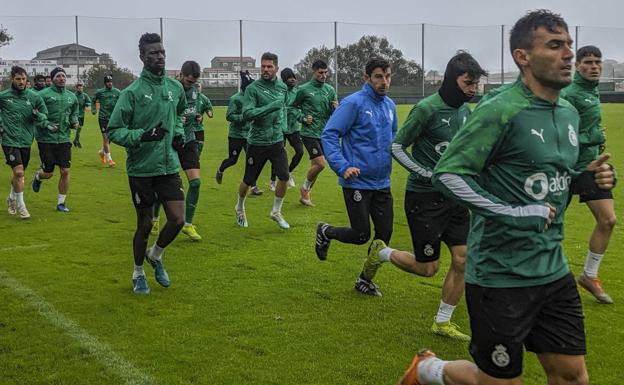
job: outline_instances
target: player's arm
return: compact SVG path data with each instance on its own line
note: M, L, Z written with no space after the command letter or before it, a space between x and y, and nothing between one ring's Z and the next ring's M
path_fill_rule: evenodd
M514 228L539 232L543 231L553 215L550 208L544 203L538 203L521 206L514 206L487 191L478 184L475 179L488 164L488 160L495 156L495 148L504 135L507 123L501 121L501 114L490 114L494 110L490 108L481 108L475 110L465 125L457 134L451 142L434 169L432 179L434 187L446 195L459 201L473 212L492 220Z
M204 101L204 111L207 115L209 118L213 118L214 115L213 106L209 98L206 96L202 94Z
M339 176L343 177L347 169L351 166L343 154L341 148L340 140L350 129L354 123L358 113L358 106L352 102L343 102L331 116L321 134L321 140L324 152L325 158L333 171Z
M281 99L274 100L274 101L264 106L257 107L257 102L256 91L247 89L245 93L243 104L243 117L245 121L252 121L256 119L264 116L283 107L284 103Z
M184 92L181 91L181 95L178 102L176 109L177 114L176 123L174 128L173 137L180 137L178 136L184 137L184 112L187 106L187 100Z
M47 107L44 102L40 95L36 95L33 101L33 105L36 112L34 116L35 127L43 128L47 129L47 127L52 123L47 120L48 111Z
M111 115L107 131L107 136L112 142L124 147L137 147L140 143L140 139L144 132L144 130L138 129L131 129L129 128L132 123L134 108L135 110L135 100L134 96L131 92L121 93L119 100L114 109ZM145 127L145 129L149 129L152 127Z
M91 109L92 115L96 115L97 113L97 102L100 98L99 97L99 91L96 91L96 92L92 100Z
M79 122L78 118L79 114L79 103L77 97L74 95L75 100L71 107L70 114L70 119L69 117L70 124L72 128L76 128L77 127Z
M84 93L83 92L85 99L85 103L84 107L86 108L87 107L91 108L91 99L88 94Z
M226 121L234 123L244 123L245 121L242 114L242 106L241 101L234 97L232 97L229 102L227 111L226 112Z
M415 143L424 130L431 115L430 110L425 106L418 104L412 108L404 124L395 137L391 146L391 152L394 159L403 167L417 178L427 183L430 183L433 169L424 165L416 160L406 149Z

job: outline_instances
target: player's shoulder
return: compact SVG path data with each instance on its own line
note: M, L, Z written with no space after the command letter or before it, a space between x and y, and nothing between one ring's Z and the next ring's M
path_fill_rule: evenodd
M578 113L578 111L575 105L571 101L567 99L562 96L561 95L557 102L559 106L567 110L569 110L575 113Z

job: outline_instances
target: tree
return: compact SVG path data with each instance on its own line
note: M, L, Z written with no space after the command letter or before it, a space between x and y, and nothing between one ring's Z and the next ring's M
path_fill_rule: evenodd
M0 25L0 47L2 47L10 44L14 37L7 32L7 28L2 25Z
M365 63L372 57L380 57L389 61L392 67L392 84L399 86L412 86L419 85L422 80L422 70L419 64L412 60L405 59L401 50L394 48L387 38L367 35L355 43L343 47L337 46L338 70L338 84L345 86L360 86L363 80ZM330 75L335 70L334 55L334 50L321 45L321 47L310 49L305 56L295 67L297 75L304 79L309 79L311 75L311 65L314 60L320 59L325 60L330 68Z
M115 65L100 65L93 67L83 74L81 76L85 83L85 87L88 89L95 89L104 87L104 77L107 75L112 75L114 80L114 86L121 89L127 87L130 83L136 79L136 78L128 68L120 68Z

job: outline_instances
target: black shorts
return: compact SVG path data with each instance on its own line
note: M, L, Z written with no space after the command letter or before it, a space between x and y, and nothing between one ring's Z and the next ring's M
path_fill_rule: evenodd
M41 162L41 167L45 173L53 172L55 165L57 165L62 168L71 168L71 151L72 143L62 143L58 144L42 143L38 142L38 146Z
M185 198L181 179L178 173L177 174L166 175L150 177L129 177L129 183L133 201L135 207L140 209L143 208L151 208L157 202L162 203L172 201L183 201Z
M83 117L79 117L78 119L79 127L83 127L84 125L84 115Z
M243 180L246 185L254 186L266 162L271 161L272 169L280 181L289 181L288 160L287 153L281 141L271 145L262 146L258 145L248 145L247 149L246 158L245 171Z
M411 235L415 259L424 263L438 260L440 256L441 242L445 243L449 246L466 245L470 224L470 216L468 210L455 201L444 196L437 192L427 192L421 193L406 190L404 208Z
M368 190L348 188L343 187L343 196L352 229L357 231L358 237L353 239L354 243L366 242L370 237L370 220L372 220L374 228L374 239L379 239L389 244L393 230L393 198L390 188L375 190Z
M195 137L198 142L204 142L205 136L204 130L197 130L199 131L194 131Z
M106 133L109 121L104 119L98 119L98 121L101 133L104 134Z
M5 156L6 160L6 164L13 168L19 165L23 165L23 168L26 169L29 163L30 157L30 147L22 148L18 147L2 146Z
M324 154L322 146L320 139L303 136L300 137L309 155L309 159L311 160L320 156L323 156Z
M181 166L183 170L194 169L200 169L200 164L198 144L197 140L193 140L183 145L183 151L178 154Z
M234 158L238 158L238 157L243 150L247 151L247 143L246 139L228 137L228 149L229 157Z
M594 179L594 172L584 171L572 183L570 187L571 194L579 195L579 201L580 203L597 200L606 199L613 199L613 195L611 190L606 190L599 188Z
M513 378L521 375L523 363L523 347L534 353L553 353L569 355L586 355L586 345L582 306L574 277L569 274L554 282L539 286L515 288L488 288L466 283L465 295L471 323L472 336L469 351L478 367L487 374L496 378Z

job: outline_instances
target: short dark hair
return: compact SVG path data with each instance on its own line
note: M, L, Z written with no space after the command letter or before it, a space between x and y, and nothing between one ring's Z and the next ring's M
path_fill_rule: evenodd
M33 80L36 82L38 81L45 80L45 76L41 74L36 74L38 75L35 75Z
M553 34L561 28L568 32L568 25L560 15L544 9L540 9L528 13L516 22L510 32L510 39L509 43L511 52L513 57L513 51L517 49L531 49L533 45L534 32L539 28L543 27ZM521 67L516 63L519 68Z
M584 46L578 49L576 53L576 61L579 62L585 57L590 56L594 56L600 58L602 58L602 54L599 48L595 46L591 45L587 45L589 46Z
M365 66L365 71L366 75L371 76L373 71L377 68L381 68L384 72L390 67L390 63L386 60L382 58L376 57L372 57L374 58L369 59Z
M19 74L23 74L27 76L27 71L23 68L19 66L12 66L11 71L11 78L13 78L17 75Z
M145 33L140 37L139 44L139 49L140 53L144 53L145 51L145 46L149 44L155 43L159 43L163 42L159 34L155 33Z
M312 70L315 71L319 69L327 69L328 67L326 62L320 59L316 59L312 64Z
M192 61L185 61L182 65L181 70L181 74L185 76L189 76L189 75L196 78L199 78L201 74L201 70L200 66L197 62L190 60Z
M51 76L49 75L45 75L44 79L46 79L50 78L51 80Z
M264 60L269 60L273 61L274 65L278 66L278 57L276 54L269 52L264 52L261 57L261 61Z
M472 55L466 51L460 50L449 61L447 65L447 72L449 69L453 73L459 76L465 73L467 73L469 77L475 79L487 75L487 71L483 69L480 65Z

